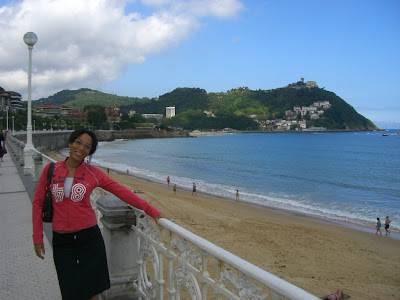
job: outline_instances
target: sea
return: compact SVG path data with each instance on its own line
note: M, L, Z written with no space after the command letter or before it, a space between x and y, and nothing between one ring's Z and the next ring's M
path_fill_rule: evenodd
M235 200L236 189L240 194L240 201L259 206L282 210L364 227L374 233L377 216L383 223L387 215L392 220L391 229L395 232L400 230L400 137L399 130L388 130L385 137L381 132L330 132L286 133L238 133L190 138L177 138L130 140L118 140L111 142L101 142L92 160L93 163L122 172L129 170L129 174L156 182L166 184L167 175L178 188L191 190L192 184L196 183L197 191Z

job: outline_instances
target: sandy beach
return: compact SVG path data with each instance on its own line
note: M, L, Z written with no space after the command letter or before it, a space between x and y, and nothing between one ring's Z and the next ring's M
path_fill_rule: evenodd
M158 208L173 222L265 270L317 296L322 296L341 288L352 299L400 299L400 240L389 237L375 235L375 228L371 227L370 232L366 232L297 214L261 208L235 201L234 190L231 199L218 198L200 193L193 197L191 191L178 188L175 196L172 187L175 180L172 176L170 185L150 182L133 176L110 171L110 177L130 189L143 190L144 193L139 195ZM64 159L57 153L48 153L51 158L58 160Z

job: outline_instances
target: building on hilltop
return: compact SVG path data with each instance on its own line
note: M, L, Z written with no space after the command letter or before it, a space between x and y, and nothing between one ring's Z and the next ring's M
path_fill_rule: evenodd
M305 87L311 88L318 87L316 81L307 81L305 85L307 86Z
M298 89L305 88L313 88L318 87L316 81L310 81L304 82L304 78L301 78L300 81L299 81L295 83L290 84L286 87Z

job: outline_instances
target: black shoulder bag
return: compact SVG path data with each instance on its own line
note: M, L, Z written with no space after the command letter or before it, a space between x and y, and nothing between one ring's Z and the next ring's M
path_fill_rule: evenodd
M42 218L43 222L50 223L52 222L54 209L53 210L52 195L50 189L51 180L53 173L54 166L54 162L51 162L47 173L47 181L45 197L45 201L42 210Z

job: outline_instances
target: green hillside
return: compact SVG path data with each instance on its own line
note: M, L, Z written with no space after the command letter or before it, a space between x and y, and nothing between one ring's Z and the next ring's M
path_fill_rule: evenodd
M294 86L269 90L250 90L245 87L230 90L226 92L214 93L207 93L204 89L196 88L178 88L161 96L157 99L124 97L104 93L88 89L71 90L65 90L45 99L34 101L33 106L42 103L52 103L60 105L65 105L72 108L83 108L88 105L96 104L111 108L116 104L120 105L121 112L126 113L133 109L139 114L165 114L165 107L170 106L176 107L176 116L170 119L163 119L163 126L174 127L180 127L186 129L220 129L228 127L240 130L247 129L258 129L259 124L255 120L259 121L285 119L285 111L293 110L294 106L305 107L319 101L329 101L331 107L325 110L319 119L310 119L309 115L304 116L308 128L313 126L326 128L332 130L373 130L378 129L372 122L360 114L342 99L332 92L317 87L311 88ZM208 117L204 112L208 112Z
M256 115L257 120L270 120L284 118L286 110L292 110L294 106L309 106L318 101L329 101L332 106L324 113L323 117L317 120L307 120L308 127L312 126L323 127L329 129L366 130L373 130L377 128L372 122L356 112L356 110L342 99L333 93L319 88L282 88L270 90L261 90L255 91L244 88L233 89L225 93L224 92L207 94L205 90L197 88L178 88L171 92L160 96L159 101L153 101L127 106L141 113L160 113L165 114L165 106L176 106L176 119L183 118L180 114L191 114L186 119L179 122L173 118L165 121L165 125L174 126L179 126L192 129L193 128L216 128L212 126L216 121L211 118L207 118L211 124L200 127L199 118L207 119L202 111L210 111L217 117L248 117L251 115ZM189 126L190 119L196 119L198 126ZM218 128L230 127L234 128L237 126L220 126L219 124ZM253 128L253 125L247 123L247 126ZM200 114L194 113L200 109Z
M146 98L125 97L104 93L89 89L83 88L76 90L64 90L57 93L47 98L42 98L38 100L32 102L33 105L46 104L50 104L65 105L69 107L74 109L78 108L82 109L88 105L100 105L105 107L112 108L117 104L120 106L123 106L143 101L150 101L150 99Z

